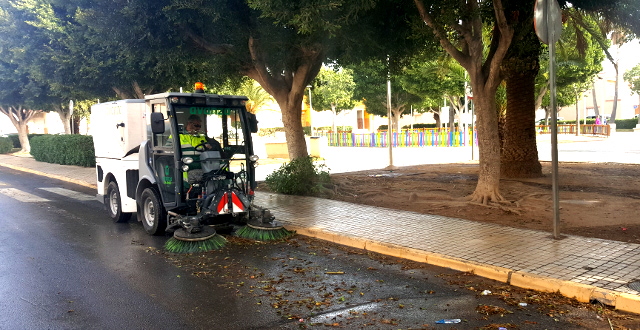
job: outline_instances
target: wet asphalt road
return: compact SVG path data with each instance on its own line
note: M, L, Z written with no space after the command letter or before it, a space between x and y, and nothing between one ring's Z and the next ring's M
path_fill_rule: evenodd
M293 329L318 326L382 329L431 328L450 329L474 329L492 324L517 325L519 329L573 329L586 328L575 323L575 316L557 315L537 311L535 306L517 307L517 300L508 304L496 295L481 296L482 284L469 288L471 282L482 282L488 288L502 284L428 265L408 263L301 237L285 242L264 244L232 239L224 249L200 255L174 255L161 251L166 238L148 236L135 218L127 224L113 224L101 204L91 198L96 193L91 189L0 167L0 329ZM579 312L580 319L595 322L605 328L609 324L587 312ZM478 306L496 306L499 313L487 316L477 312ZM460 318L461 324L439 325L434 322L444 318ZM43 188L64 188L53 192Z

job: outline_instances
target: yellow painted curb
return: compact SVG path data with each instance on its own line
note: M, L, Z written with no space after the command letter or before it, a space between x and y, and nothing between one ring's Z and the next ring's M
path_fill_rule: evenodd
M640 313L640 296L626 293L620 293L616 299L615 304L615 308L623 311L635 313Z
M510 284L516 286L528 289L532 289L537 291L548 292L556 292L560 290L563 281L557 279L521 272L516 271L513 272L510 280Z
M466 272L472 272L479 276L507 283L509 278L510 270L502 267L483 265L470 262L462 259L458 259L424 251L400 246L394 244L382 243L370 240L345 236L320 229L307 228L295 226L287 226L289 229L294 230L299 234L333 242L339 244L405 259Z
M479 264L461 259L392 244L376 242L368 239L351 237L328 231L323 228L311 228L287 225L287 229L294 230L299 234L324 240L343 245L396 257L466 272L471 272L478 276L491 279L522 288L545 292L558 292L564 296L576 299L581 302L588 302L596 300L622 311L640 314L640 296L631 294L617 292L585 284L568 281L516 271L501 267Z
M94 184L90 184L83 181L52 174L47 173L18 166L8 164L0 163L0 167L1 166L9 168L20 171L34 174L47 177L80 185L87 187L96 189L98 187Z

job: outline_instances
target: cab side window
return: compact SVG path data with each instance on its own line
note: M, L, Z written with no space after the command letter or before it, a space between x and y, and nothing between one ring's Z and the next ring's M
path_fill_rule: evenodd
M159 112L163 114L165 131L161 134L156 134L154 141L153 146L162 148L171 147L173 142L171 132L171 123L168 116L166 104L162 103L158 103L156 104L152 104L152 112Z

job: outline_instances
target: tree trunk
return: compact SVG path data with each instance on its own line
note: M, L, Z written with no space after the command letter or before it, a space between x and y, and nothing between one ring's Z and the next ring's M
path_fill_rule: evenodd
M403 114L404 108L405 107L402 107L398 109L392 109L392 124L395 131L395 132L399 133L400 131L400 127L399 122L402 112Z
M331 103L332 119L332 133L337 133L336 126L335 122L337 114L336 107L335 103Z
M451 132L454 128L455 115L456 111L452 103L451 106L449 108L449 128Z
M500 142L498 134L498 121L496 113L495 93L478 87L479 84L472 83L476 113L476 119L479 155L479 166L478 183L474 192L469 197L470 200L485 204L492 200L497 201L504 200L499 192L500 170Z
M593 102L594 114L596 117L599 116L599 109L598 107L596 93L595 84L593 84L592 93Z
M21 147L21 152L30 153L30 143L28 137L28 130L27 123L20 123L17 127L19 140Z
M290 160L301 158L308 157L308 153L302 125L302 104L304 88L298 88L299 92L295 93L292 92L288 93L280 91L280 92L273 96L281 109L282 120L284 125L285 135Z
M68 109L64 109L63 107L59 105L55 105L54 108L55 110L58 114L63 124L65 134L71 134L71 114L70 114Z
M616 116L618 99L619 87L619 80L618 63L616 62L614 66L615 70L616 78L615 76L614 91L614 97L612 106L612 110L609 122L608 123L614 124Z
M0 106L0 112L6 115L10 120L18 132L19 139L21 146L21 152L30 152L30 144L28 138L28 129L27 124L32 118L35 113L39 112L39 110L28 110L21 107L23 106L10 106L6 107Z
M534 47L529 47L530 51L536 55L524 57L520 56L514 56L503 61L502 68L503 74L506 78L506 86L507 102L506 119L504 123L504 138L501 156L501 174L506 177L515 178L529 178L542 176L541 164L538 159L535 124L535 79L539 69L539 65L537 56L538 50Z

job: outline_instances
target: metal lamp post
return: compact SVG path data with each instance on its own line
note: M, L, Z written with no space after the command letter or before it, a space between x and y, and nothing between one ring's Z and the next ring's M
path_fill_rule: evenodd
M309 94L309 113L310 131L310 135L313 136L313 129L312 114L313 110L312 106L311 91L312 85L307 85L306 87L308 88Z

